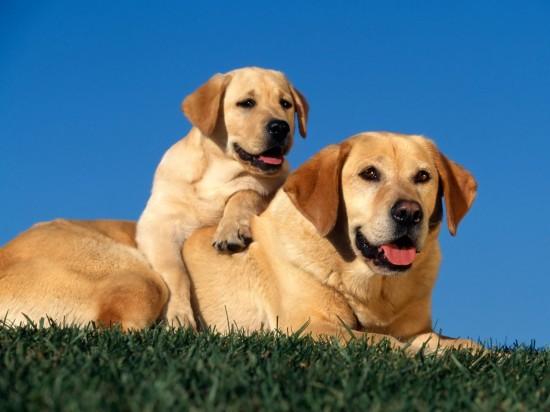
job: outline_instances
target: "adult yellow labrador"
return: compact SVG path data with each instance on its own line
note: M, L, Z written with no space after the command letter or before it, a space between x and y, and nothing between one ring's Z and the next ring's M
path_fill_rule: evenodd
M433 333L431 319L431 295L440 262L438 236L442 214L442 200L446 205L448 229L455 235L458 224L470 207L476 194L476 183L470 173L440 153L432 142L422 137L383 133L363 133L321 151L293 173L262 215L253 219L252 234L254 241L246 251L232 255L219 254L210 245L215 228L202 229L194 233L184 244L184 259L192 279L194 308L203 323L224 331L233 324L250 330L264 328L291 331L307 325L306 331L315 336L336 336L344 339L351 334L375 341L387 338L397 347L408 344L415 348L425 343L430 348L476 345L468 340L444 338ZM115 222L78 222L56 221L31 228L0 251L0 311L12 322L24 321L23 312L35 320L47 314L59 321L119 323L126 328L144 327L158 318L167 298L166 288L133 247L133 223Z

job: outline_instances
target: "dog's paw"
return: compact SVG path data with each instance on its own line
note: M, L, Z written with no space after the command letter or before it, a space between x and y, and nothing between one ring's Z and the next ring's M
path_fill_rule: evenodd
M237 222L226 222L222 221L218 226L214 236L212 245L220 252L229 253L235 253L246 249L252 240L249 223L245 224Z
M189 328L196 329L196 324L190 304L169 304L166 313L166 322L169 327L180 328Z
M445 348L448 349L461 349L468 350L472 352L483 352L487 350L484 347L476 342L469 339L456 338L458 339L451 339L446 343Z
M467 339L443 337L433 333L426 333L417 336L407 344L406 348L407 352L413 354L420 351L427 353L442 354L444 351L454 349L461 349L468 350L472 352L482 352L486 349L481 345L471 340Z

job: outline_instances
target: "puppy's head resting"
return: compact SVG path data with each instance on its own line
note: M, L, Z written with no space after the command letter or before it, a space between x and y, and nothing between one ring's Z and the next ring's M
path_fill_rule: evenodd
M292 147L295 124L295 113L298 120L300 135L306 136L308 105L303 95L295 89L281 72L252 67L234 70L225 74L217 74L193 93L185 98L182 104L183 112L193 125L200 130L202 134L211 138L223 148L226 153L242 163L245 168L254 174L276 176L283 170L284 157Z
M391 275L405 273L414 266L417 253L421 253L430 232L438 228L442 217L442 197L445 204L448 228L452 235L456 234L457 226L471 206L476 194L477 185L472 175L463 168L443 155L430 140L419 136L375 132L360 134L340 144L327 147L291 174L284 185L284 189L295 206L316 228L320 235L326 236L334 229L339 216L344 216L347 237L355 255L362 259L374 274Z

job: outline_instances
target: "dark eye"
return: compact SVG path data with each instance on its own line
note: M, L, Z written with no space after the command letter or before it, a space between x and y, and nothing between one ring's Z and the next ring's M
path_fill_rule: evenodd
M281 99L280 102L280 104L285 110L290 108L292 107L292 103L285 99Z
M364 170L359 174L362 179L369 181L379 181L380 179L380 175L379 171L374 167L372 166L370 167L369 167Z
M249 109L253 108L256 104L256 101L253 99L250 98L237 102L237 106Z
M413 179L415 184L420 184L428 182L431 178L430 174L426 171L424 170L420 170L414 177Z

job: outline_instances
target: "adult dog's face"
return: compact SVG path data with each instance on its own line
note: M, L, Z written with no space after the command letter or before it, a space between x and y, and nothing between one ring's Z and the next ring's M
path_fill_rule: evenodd
M377 272L390 273L405 271L411 267L418 253L422 251L429 229L430 217L435 213L439 181L439 177L433 156L424 138L413 136L388 135L376 134L367 136L356 144L350 152L342 170L342 193L348 219L349 235L355 250L364 257L368 265Z
M442 216L441 195L445 200L449 230L455 235L457 224L469 208L475 196L476 184L472 176L464 169L441 154L432 142L420 136L411 136L388 133L364 133L342 143L325 149L289 177L285 189L296 206L317 228L324 237L334 229L339 215L346 223L337 230L346 230L350 246L358 258L363 260L373 274L392 275L405 273L413 267L418 254L425 248L429 232L438 227Z
M282 73L276 71L257 68L243 68L215 76L184 100L183 105L184 112L191 122L206 136L211 138L224 148L226 154L237 160L250 172L258 175L277 176L283 169L284 157L292 147L295 124L295 114L297 114L301 134L305 138L308 108L305 98L293 87Z

